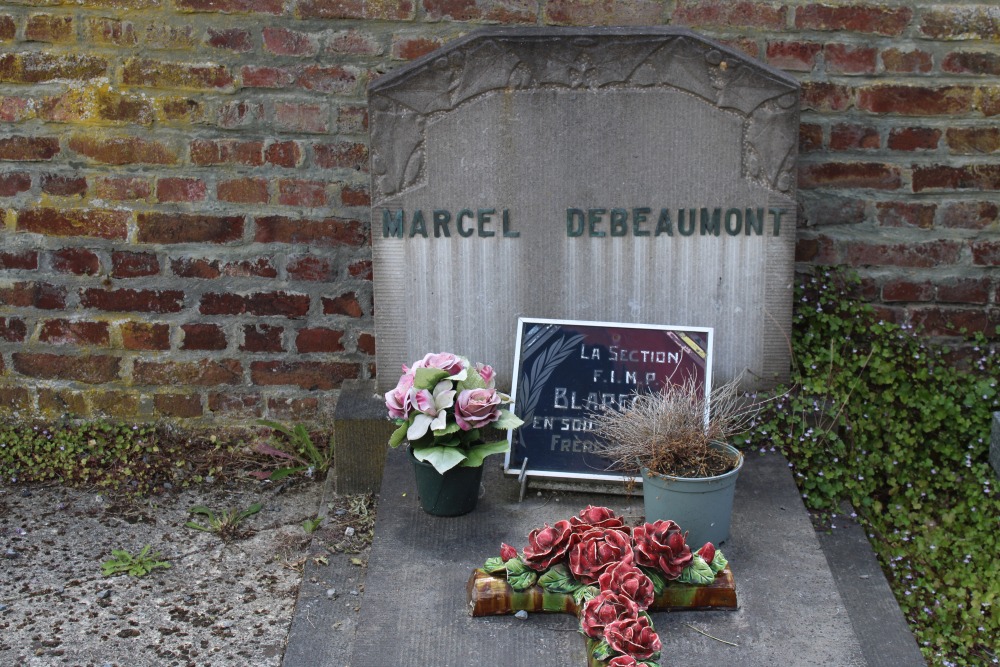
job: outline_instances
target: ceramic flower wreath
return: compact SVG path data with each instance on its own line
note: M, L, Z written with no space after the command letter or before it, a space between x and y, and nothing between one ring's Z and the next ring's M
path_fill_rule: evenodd
M631 528L609 508L588 506L576 516L531 531L522 553L506 543L501 545L500 555L487 560L483 569L493 577L504 577L514 591L524 591L538 584L545 592L569 594L580 609L580 630L589 640L590 659L610 667L656 667L662 645L647 611L670 581L694 585L710 585L729 562L710 542L693 552L686 542L686 535L674 521L656 521Z

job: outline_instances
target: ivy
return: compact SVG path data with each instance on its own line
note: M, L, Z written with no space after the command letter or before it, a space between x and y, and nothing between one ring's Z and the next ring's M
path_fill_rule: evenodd
M988 456L991 414L1000 409L997 384L1000 377L1000 355L981 333L963 342L971 355L956 355L946 347L934 345L909 328L880 320L872 307L854 298L861 281L840 271L822 269L797 284L792 344L795 367L789 392L762 415L745 444L762 450L777 447L789 458L805 503L828 528L834 531L844 500L853 506L872 543L902 609L930 665L1000 664L1000 523L1000 497Z

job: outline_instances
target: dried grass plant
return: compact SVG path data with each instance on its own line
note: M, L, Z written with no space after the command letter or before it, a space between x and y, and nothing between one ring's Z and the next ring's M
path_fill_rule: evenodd
M678 385L668 385L657 393L636 393L629 404L620 409L605 407L589 415L594 427L592 432L602 440L596 443L597 453L613 462L612 468L630 474L638 474L643 467L655 473L690 478L720 475L737 466L739 458L711 446L712 442L728 442L731 437L748 430L761 405L749 402L739 388L741 376L713 390L708 401L702 388L692 377Z

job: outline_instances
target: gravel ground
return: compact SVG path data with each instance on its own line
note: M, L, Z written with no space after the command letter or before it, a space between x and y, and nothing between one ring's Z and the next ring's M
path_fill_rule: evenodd
M306 558L322 558L301 523L316 515L322 501L323 484L301 483L278 486L243 482L209 486L132 503L111 502L97 493L52 486L0 487L0 666L68 665L125 667L207 665L280 666ZM205 519L188 513L191 507L202 504L216 511L246 507L261 502L262 509L239 524L236 537L224 542L219 535L185 528L185 521ZM136 554L147 544L172 566L139 578L125 575L103 577L102 566L116 548Z

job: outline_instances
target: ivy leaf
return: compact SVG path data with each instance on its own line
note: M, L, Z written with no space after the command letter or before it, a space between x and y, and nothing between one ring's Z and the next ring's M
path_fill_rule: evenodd
M571 594L587 585L575 579L570 573L565 564L560 563L551 567L539 577L538 583L541 587L550 592L555 593Z

